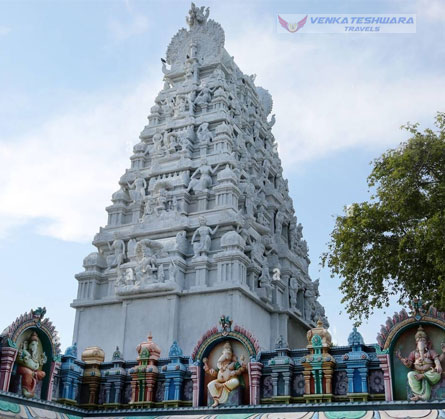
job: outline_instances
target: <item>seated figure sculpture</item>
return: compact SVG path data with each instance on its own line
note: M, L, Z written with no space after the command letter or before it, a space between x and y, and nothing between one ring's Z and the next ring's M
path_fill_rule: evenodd
M222 353L217 362L217 370L209 367L207 358L203 359L205 372L216 378L208 384L208 390L214 401L212 407L216 407L220 404L226 403L231 392L240 386L240 379L238 378L246 369L246 364L242 355L240 358L240 362L237 361L237 357L233 354L232 348L230 342L227 341L224 345Z
M18 367L17 372L22 378L22 392L25 397L34 397L37 383L44 378L46 374L42 371L42 367L47 361L46 354L40 349L41 345L39 345L39 339L36 332L32 332L28 340L24 341L23 345L19 351L17 361Z
M431 388L440 381L442 372L439 356L431 347L431 343L427 335L422 326L419 326L417 333L415 335L416 349L409 354L408 358L403 358L399 350L396 355L406 367L415 369L408 373L408 383L413 395L410 399L414 401L421 400L429 400L431 397Z

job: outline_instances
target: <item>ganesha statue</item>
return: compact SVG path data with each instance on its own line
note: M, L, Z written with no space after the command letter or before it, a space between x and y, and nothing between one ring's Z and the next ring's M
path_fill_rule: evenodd
M20 348L17 359L18 368L17 373L21 376L22 392L25 397L34 397L37 383L44 378L46 374L42 370L42 366L47 362L47 358L44 352L40 341L36 332L35 331L31 333L28 339L23 342Z
M409 386L413 394L411 400L415 401L420 400L429 400L431 397L431 388L441 380L442 372L441 360L437 352L432 349L431 342L423 328L420 325L415 335L416 347L405 359L398 350L397 356L406 367L414 369L407 374L407 377ZM445 350L444 345L441 350Z
M207 358L203 358L204 368L205 372L216 378L208 384L208 390L214 402L212 406L213 407L226 403L228 400L230 393L241 385L242 378L241 374L245 372L247 367L243 355L241 355L239 361L233 352L232 347L228 340L223 347L222 353L217 360L217 367L216 369L209 367Z

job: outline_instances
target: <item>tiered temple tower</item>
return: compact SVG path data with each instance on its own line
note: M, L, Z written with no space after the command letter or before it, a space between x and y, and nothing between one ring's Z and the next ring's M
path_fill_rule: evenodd
M304 347L306 331L321 317L326 324L323 307L318 303L318 281L312 282L308 274L308 250L302 235L302 226L297 222L272 130L275 120L272 110L272 98L268 91L254 84L255 76L244 75L224 48L224 31L218 23L208 19L209 10L192 5L187 21L190 30L180 29L172 39L162 64L164 86L157 96L131 158L131 166L119 179L119 189L112 195L112 205L107 207L108 223L95 237L93 243L98 250L84 258L85 271L75 276L79 283L78 294L72 305L76 310L74 337L81 353L89 345L101 346L108 359L119 345L125 359L133 359L136 347L150 330L165 353L175 340L186 354L190 354L197 340L224 313L253 333L263 350L272 349L277 341L287 340L291 347Z

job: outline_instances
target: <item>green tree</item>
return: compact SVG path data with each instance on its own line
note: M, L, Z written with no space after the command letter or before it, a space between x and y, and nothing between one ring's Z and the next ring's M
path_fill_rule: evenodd
M435 124L437 130L427 129L422 132L418 131L418 124L408 124L402 127L410 133L410 139L400 144L398 148L389 150L372 162L373 168L367 182L373 193L368 201L353 204L345 209L345 214L336 218L335 226L331 234L327 252L322 255L322 264L330 269L332 277L339 276L343 279L340 286L348 315L359 323L373 313L374 309L388 306L391 296L396 296L400 304L405 305L413 298L420 298L423 302L445 311L445 113L436 113Z

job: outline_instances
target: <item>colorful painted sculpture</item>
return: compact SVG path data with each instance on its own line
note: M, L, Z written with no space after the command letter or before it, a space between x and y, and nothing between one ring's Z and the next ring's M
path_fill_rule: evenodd
M47 361L46 355L43 351L41 343L36 332L32 332L29 338L23 342L21 349L19 350L17 362L18 366L17 372L22 378L22 392L25 397L34 397L36 387L37 383L45 377L46 373L42 371L42 367Z
M442 369L438 354L431 348L431 343L427 334L420 325L415 336L416 345L416 349L409 354L408 358L403 358L400 352L396 354L401 361L406 367L415 369L408 373L408 383L413 393L411 400L415 401L420 400L429 400L431 397L431 387L439 382L441 378Z
M227 402L230 392L237 388L240 384L240 381L237 377L241 375L246 369L247 365L244 361L244 356L239 357L241 362L238 362L237 358L233 353L231 345L228 340L224 345L222 353L217 362L217 370L209 367L207 358L203 359L205 372L216 378L208 384L208 389L214 401L212 408Z

